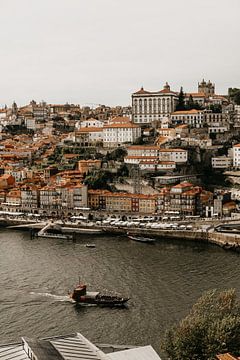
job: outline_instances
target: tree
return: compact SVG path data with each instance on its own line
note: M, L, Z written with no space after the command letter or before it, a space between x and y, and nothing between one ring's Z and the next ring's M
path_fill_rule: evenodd
M201 110L202 108L202 107L199 103L194 101L192 95L190 94L189 98L185 106L185 109L188 110L196 109L197 110Z
M234 104L240 105L240 89L236 88L230 88L229 87L228 92L230 99L234 101L236 103Z
M178 360L208 360L215 359L216 354L230 352L236 355L240 356L240 304L236 297L235 290L217 291L216 289L207 292L201 297L193 307L189 315L185 318L176 326L167 331L163 343L163 347L171 359Z
M222 108L221 104L211 104L209 107L210 111L211 109L213 113L220 113L222 112Z
M195 104L192 96L191 93L187 102L186 108L189 110L194 109L194 106Z
M90 189L104 189L109 190L110 188L108 183L111 181L112 181L112 177L113 177L111 173L106 171L98 170L99 171L94 171L88 174L87 175L85 178L84 183L89 186Z
M108 152L105 157L106 162L107 161L111 160L118 161L123 161L124 158L127 154L127 150L123 148L119 148L121 147L117 148L110 153Z
M176 111L186 110L184 109L186 109L185 102L185 97L182 86L180 89L180 91L178 97L178 103L177 101Z
M143 145L144 143L143 137L141 136L137 138L133 143L133 145Z

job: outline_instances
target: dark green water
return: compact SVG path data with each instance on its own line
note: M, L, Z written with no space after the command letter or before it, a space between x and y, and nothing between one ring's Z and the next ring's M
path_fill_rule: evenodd
M215 288L236 288L240 296L240 256L232 252L227 252L216 246L190 242L159 241L154 245L141 244L122 237L80 237L75 244L70 241L51 239L37 239L31 240L27 232L0 230L0 237L0 342L16 341L22 336L39 337L66 334L79 331L93 342L142 345L151 344L158 352L160 339L167 328L187 314L193 304L204 290ZM66 294L78 281L78 275L89 285L89 290L114 291L131 298L127 309L111 309L92 306L78 307L68 301ZM87 248L83 245L94 241L96 248Z

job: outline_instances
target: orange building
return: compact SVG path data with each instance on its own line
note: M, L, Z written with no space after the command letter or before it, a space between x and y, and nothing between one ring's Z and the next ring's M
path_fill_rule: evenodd
M78 163L78 170L83 174L85 174L89 172L90 171L95 170L99 170L101 167L101 160L99 160L95 159L95 160L90 159L88 160L80 160Z

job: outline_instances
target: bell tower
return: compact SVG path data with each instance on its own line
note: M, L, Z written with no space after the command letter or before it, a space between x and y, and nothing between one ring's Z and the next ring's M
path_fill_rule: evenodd
M206 97L213 96L215 93L215 84L213 84L210 80L207 82L203 79L201 83L198 83L198 92L200 93L204 93Z

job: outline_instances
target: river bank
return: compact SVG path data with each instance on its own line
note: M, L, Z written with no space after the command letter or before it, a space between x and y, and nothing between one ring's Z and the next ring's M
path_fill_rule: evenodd
M196 223L192 223L192 229L185 230L179 229L158 229L139 227L104 225L94 222L90 222L82 224L72 222L62 223L61 226L57 220L56 226L61 229L62 233L82 234L84 229L86 235L89 229L89 234L92 234L93 230L99 231L99 235L104 234L115 235L126 235L127 232L137 236L144 236L148 237L149 235L157 239L168 239L205 242L217 245L227 250L232 250L240 252L240 234L220 233L216 232L212 229L208 230L201 228ZM22 219L12 219L6 218L4 219L0 219L0 226L3 227L10 228L9 227L22 230L31 230L32 228L41 229L47 221L43 222L34 220Z

